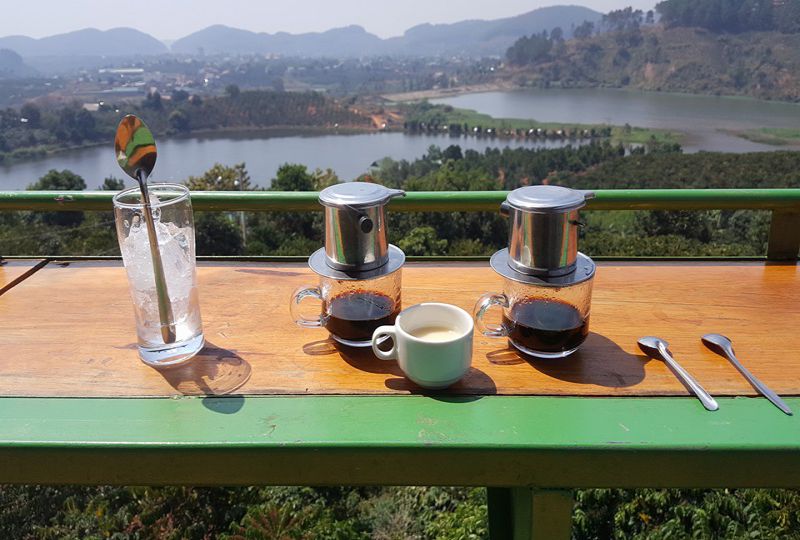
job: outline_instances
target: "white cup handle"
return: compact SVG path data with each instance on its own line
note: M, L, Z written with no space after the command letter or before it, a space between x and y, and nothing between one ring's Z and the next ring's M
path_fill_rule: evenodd
M395 327L387 325L376 328L373 333L371 345L374 353L379 359L386 360L393 360L397 358L397 340ZM378 343L385 337L391 337L393 341L393 345L391 349L387 351L384 351L378 348Z

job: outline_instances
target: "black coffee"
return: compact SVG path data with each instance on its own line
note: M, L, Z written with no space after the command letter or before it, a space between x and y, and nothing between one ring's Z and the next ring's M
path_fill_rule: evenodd
M589 317L583 318L577 309L573 306L559 301L536 299L524 299L513 305L508 316L504 315L503 324L509 331L509 337L517 344L529 350L548 353L557 353L575 349L582 344L588 335Z
M387 296L379 293L367 291L353 291L336 296L323 304L323 311L326 315L325 328L331 333L340 338L351 341L368 341L372 339L373 331L380 326L393 324L400 311L400 304Z

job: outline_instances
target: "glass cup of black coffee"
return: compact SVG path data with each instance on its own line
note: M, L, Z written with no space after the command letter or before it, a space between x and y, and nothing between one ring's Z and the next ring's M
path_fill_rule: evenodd
M386 275L366 280L338 280L322 276L318 287L302 287L293 293L290 303L292 317L299 326L309 328L324 327L336 341L348 346L357 347L370 347L374 330L381 326L393 324L401 309L401 271L396 271ZM303 314L301 304L307 298L313 298L322 303L312 314Z
M575 352L586 339L589 329L591 295L593 278L573 285L561 287L533 285L505 278L503 294L486 293L476 304L474 314L477 330L489 337L506 337L513 346L525 354L542 358L563 358ZM502 314L495 323L489 320L490 308L495 306L502 307Z

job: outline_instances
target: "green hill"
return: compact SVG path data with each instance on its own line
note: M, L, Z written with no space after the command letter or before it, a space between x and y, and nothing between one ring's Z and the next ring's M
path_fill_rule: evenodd
M704 29L648 27L629 31L605 33L588 38L553 43L548 53L525 65L508 67L509 73L519 84L534 86L563 86L567 87L590 86L629 87L647 90L729 95L744 95L765 99L800 101L800 34L785 34L777 32L753 32L737 34L716 34Z

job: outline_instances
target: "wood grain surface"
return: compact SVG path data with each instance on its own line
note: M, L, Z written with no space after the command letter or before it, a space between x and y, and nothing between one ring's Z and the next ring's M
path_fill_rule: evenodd
M396 364L377 360L370 353L339 350L322 330L297 328L288 315L289 294L298 286L315 284L316 278L304 264L253 263L201 264L198 277L207 348L187 366L159 371L142 364L137 357L133 312L123 267L115 263L51 263L0 297L0 396L149 396L235 394L399 394L424 393L404 378ZM635 345L638 336L657 335L669 341L675 357L714 395L756 395L752 388L727 361L705 349L698 338L707 331L729 335L743 364L780 395L800 395L800 351L795 343L800 320L800 272L796 265L769 266L758 263L609 263L599 264L593 297L590 336L578 354L559 361L532 360L509 349L505 340L476 336L472 369L466 377L443 394L643 396L689 394L663 363L645 358ZM481 293L500 290L502 280L484 263L409 263L403 270L403 304L407 306L424 301L445 301L470 310Z
M4 260L0 259L0 296L4 293L36 271L42 266L47 263L41 260Z

